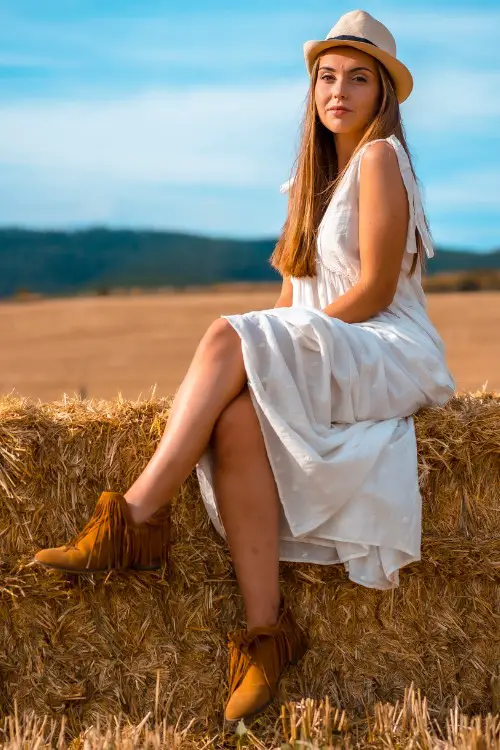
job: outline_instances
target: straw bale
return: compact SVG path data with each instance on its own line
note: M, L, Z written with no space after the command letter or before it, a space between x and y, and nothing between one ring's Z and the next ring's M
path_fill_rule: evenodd
M167 424L171 399L98 401L75 398L46 404L9 396L0 400L0 714L12 713L15 699L20 710L67 717L69 732L95 721L98 715L122 713L137 724L152 708L172 722L181 716L203 732L220 727L226 690L226 631L242 623L242 606L227 547L211 525L201 501L194 471L174 498L172 563L170 571L79 576L59 574L30 564L34 550L63 542L83 525L102 489L126 490L147 463ZM497 493L500 486L500 395L460 394L443 407L421 410L415 417L424 508L422 560L401 570L400 587L384 593L350 583L342 566L281 563L282 586L309 635L311 647L299 665L286 673L279 700L328 696L354 714L379 701L397 701L413 680L438 715L451 707L457 695L464 712L477 713L491 710L500 664L500 512ZM260 720L270 722L277 706L268 708Z

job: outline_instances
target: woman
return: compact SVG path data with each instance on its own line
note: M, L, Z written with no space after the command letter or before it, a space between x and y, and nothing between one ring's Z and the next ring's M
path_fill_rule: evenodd
M446 403L456 386L446 365L443 342L427 316L420 269L433 248L403 130L399 106L412 92L412 75L396 57L395 40L387 28L366 12L357 10L343 15L324 41L309 41L303 46L311 82L296 173L283 190L289 190L288 217L270 262L283 276L282 293L273 309L220 317L206 331L173 403L166 432L143 473L125 494L103 491L89 524L68 545L38 552L36 560L50 567L76 572L124 567L143 569L158 567L167 559L170 500L196 465L204 502L218 531L227 539L246 612L247 628L230 634L230 697L224 714L231 721L259 712L274 697L281 672L304 653L305 639L280 593L278 578L279 559L344 565L352 581L381 590L399 584L398 569L420 558L421 510L413 413L422 406Z

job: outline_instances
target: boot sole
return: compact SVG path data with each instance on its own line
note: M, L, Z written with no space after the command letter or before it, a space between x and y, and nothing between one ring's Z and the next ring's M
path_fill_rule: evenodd
M119 571L130 570L136 572L159 570L163 567L160 565L149 567L138 567L122 568L86 569L69 569L53 565L34 559L35 563L42 566L47 569L55 570L61 572L65 572L73 574L107 573L113 571Z
M252 713L243 715L243 716L231 719L223 718L227 724L233 724L243 720L252 719L259 715L261 713L275 701L275 697L273 697L259 708Z

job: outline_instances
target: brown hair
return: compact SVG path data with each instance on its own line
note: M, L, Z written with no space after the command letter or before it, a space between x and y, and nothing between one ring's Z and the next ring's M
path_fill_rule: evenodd
M319 224L339 181L349 166L354 155L339 175L335 142L331 132L320 122L315 103L315 89L320 61L318 56L311 73L311 79L301 131L301 141L296 161L295 178L289 193L287 218L283 226L281 235L269 260L270 264L283 276L303 277L316 275L316 237ZM381 84L378 111L356 148L355 153L368 142L394 134L402 144L408 156L413 175L418 182L405 136L399 105L391 77L384 65L374 58ZM425 266L425 254L422 240L417 228L415 228L417 248L409 274L414 275L418 259ZM424 222L430 234L428 222L424 212Z

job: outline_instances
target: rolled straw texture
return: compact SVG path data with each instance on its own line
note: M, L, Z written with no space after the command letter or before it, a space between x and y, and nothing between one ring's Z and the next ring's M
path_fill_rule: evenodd
M15 699L20 711L35 709L38 714L67 714L70 731L92 722L99 715L121 713L137 723L151 710L160 717L195 719L195 726L208 731L220 725L227 691L227 631L243 624L243 608L227 547L211 525L200 498L194 471L174 499L171 570L163 572L76 576L59 574L30 564L36 549L63 543L84 525L102 489L126 490L144 468L166 427L171 400L158 398L139 402L66 399L60 402L40 403L10 396L0 400L0 713L12 713ZM343 567L281 563L282 587L309 636L310 651L281 681L280 700L328 696L351 712L362 712L377 701L396 701L413 680L438 714L451 708L457 695L462 710L472 713L491 710L500 662L500 394L459 394L443 407L421 410L415 417L424 508L422 560L402 569L399 588L382 593L349 582ZM276 704L262 715L265 722L276 713Z

